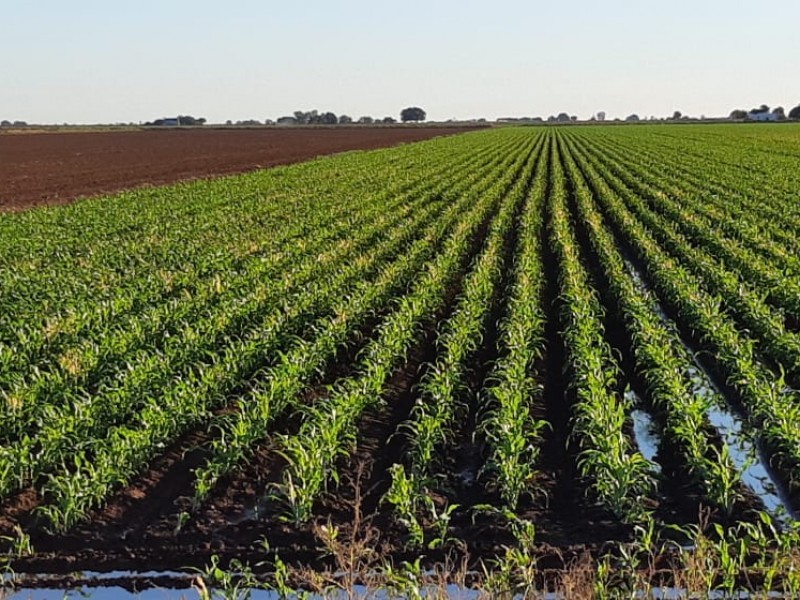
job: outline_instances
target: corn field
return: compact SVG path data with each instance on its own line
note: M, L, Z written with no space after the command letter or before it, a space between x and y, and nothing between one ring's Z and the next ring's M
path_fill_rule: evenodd
M183 568L219 559L260 561L270 573L287 564L319 570L342 564L319 549L337 547L337 536L370 540L351 569L419 560L427 566L462 557L489 588L524 595L553 588L547 574L568 572L570 557L591 556L595 594L660 584L682 589L795 593L800 583L800 344L800 132L796 125L604 126L494 128L371 152L354 152L243 175L140 189L60 207L0 215L0 547L18 572L122 567Z

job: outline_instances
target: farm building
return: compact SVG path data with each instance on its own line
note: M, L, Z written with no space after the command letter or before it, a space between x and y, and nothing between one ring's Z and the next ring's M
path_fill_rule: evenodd
M747 115L748 120L757 121L778 121L779 117L778 113L767 110L751 110Z

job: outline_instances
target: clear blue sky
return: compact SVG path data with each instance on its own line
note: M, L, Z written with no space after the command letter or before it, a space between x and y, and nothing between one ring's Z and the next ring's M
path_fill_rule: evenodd
M296 110L317 108L350 115L397 116L403 106L421 105L432 119L513 116L544 116L564 111L585 118L602 109L611 117L631 114L665 116L677 109L691 115L719 115L764 103L789 109L800 101L800 1L776 0L761 3L730 0L612 1L462 0L309 0L294 2L271 0L186 1L182 0L0 0L0 118L33 122L137 122L180 113L206 117L211 121L275 118Z

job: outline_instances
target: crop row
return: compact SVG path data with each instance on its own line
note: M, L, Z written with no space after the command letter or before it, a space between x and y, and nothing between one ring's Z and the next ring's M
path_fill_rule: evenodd
M682 330L700 347L708 350L709 360L721 381L725 382L744 411L752 428L775 454L778 461L796 482L798 461L798 433L800 410L795 392L785 384L782 376L771 371L759 357L756 344L748 334L737 327L736 323L723 308L724 299L706 291L704 282L659 244L657 239L645 225L636 219L630 208L639 199L618 179L600 167L592 181L600 207L624 245L643 267L660 300ZM584 164L592 164L588 158Z
M708 415L715 405L728 405L745 422L748 437L760 440L781 479L796 491L800 474L800 266L793 237L800 229L800 213L789 205L794 176L749 175L734 163L739 152L753 151L753 164L766 166L764 139L720 144L703 166L691 167L691 159L714 135L700 131L698 140L643 129L636 140L628 128L498 129L372 153L356 153L259 173L132 192L66 207L0 217L0 501L11 502L19 491L35 492L37 527L62 534L93 515L165 453L201 437L195 469L180 493L192 495L192 509L201 519L206 503L265 450L279 457L270 490L297 526L312 520L351 465L368 423L383 419L379 443L402 449L381 464L378 507L402 525L412 547L446 538L451 510L470 512L477 497L518 518L543 498L542 469L564 474L585 495L575 505L594 505L626 527L651 523L674 473L685 476L703 502L730 518L747 504L741 470ZM630 423L635 409L646 409L658 427L660 472L638 447ZM475 481L454 483L453 465L476 459ZM709 393L697 389L700 364L720 386ZM795 156L787 142L775 172Z

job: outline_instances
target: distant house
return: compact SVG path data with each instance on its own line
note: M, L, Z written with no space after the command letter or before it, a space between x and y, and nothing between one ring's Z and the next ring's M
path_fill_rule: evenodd
M771 121L779 121L779 115L775 112L771 112L766 106L762 106L762 107L758 109L754 109L750 110L747 114L747 119L753 121L758 121L762 122Z
M171 127L176 127L180 125L180 122L178 118L161 118L153 121L145 123L146 126Z

